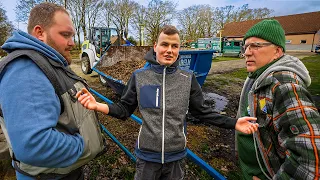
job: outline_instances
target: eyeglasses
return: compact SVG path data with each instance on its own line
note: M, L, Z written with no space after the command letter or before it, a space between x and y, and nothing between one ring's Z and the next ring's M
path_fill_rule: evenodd
M259 48L269 46L273 44L270 42L264 42L266 43L258 42L253 42L255 43L251 43L243 45L241 48L242 53L245 53L246 50L249 46L249 50L258 50Z

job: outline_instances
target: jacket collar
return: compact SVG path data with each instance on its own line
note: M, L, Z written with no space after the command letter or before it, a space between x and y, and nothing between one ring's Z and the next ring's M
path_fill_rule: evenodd
M171 74L175 72L176 72L178 67L176 66L166 66L158 64L151 64L151 69L157 73L160 74L164 73L163 72L164 68L166 68L166 74Z

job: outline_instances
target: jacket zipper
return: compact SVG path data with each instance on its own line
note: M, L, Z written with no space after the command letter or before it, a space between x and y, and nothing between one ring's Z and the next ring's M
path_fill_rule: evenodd
M164 164L164 148L165 130L164 126L165 124L165 111L166 107L165 98L166 94L165 96L165 84L166 68L168 67L165 67L163 71L163 80L162 84L163 82L162 88L163 86L163 97L162 95L163 99L162 97L163 107L162 122L162 164Z
M137 144L139 150L140 148L140 136L142 128L142 125L140 125L140 127L138 137L138 141Z
M185 142L184 140L185 143L184 148L185 149L186 149L187 141L186 135L185 132L185 127L183 125L183 133Z
M156 93L156 107L159 107L159 88L157 88Z

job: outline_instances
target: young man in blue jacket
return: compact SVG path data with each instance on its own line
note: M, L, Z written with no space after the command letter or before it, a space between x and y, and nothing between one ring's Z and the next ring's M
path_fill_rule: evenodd
M120 101L116 104L106 104L98 103L90 93L85 90L77 93L78 99L86 108L103 112L119 119L124 119L130 116L138 106L142 117L143 122L139 134L137 144L135 151L137 158L135 180L171 179L183 179L184 175L184 169L181 165L181 161L186 155L186 137L184 127L185 119L187 111L203 122L225 128L234 128L245 133L251 133L257 130L258 125L250 122L256 118L244 117L237 120L214 113L213 109L205 106L201 88L197 81L193 72L179 68L177 59L179 54L180 44L179 31L173 26L165 26L161 31L155 44L153 49L146 54L145 58L150 65L142 69L136 70L132 75L125 88Z
M0 111L0 123L10 148L13 161L13 165L16 170L16 176L18 180L37 179L83 179L83 174L80 167L95 157L104 147L95 112L87 111L75 98L75 92L87 86L84 81L67 68L71 61L71 51L74 45L73 37L75 33L74 27L68 13L63 7L50 3L42 3L35 6L30 13L28 25L28 33L20 31L14 31L13 35L1 46L9 55L0 61ZM50 82L53 78L57 79L55 83ZM44 66L40 68L40 64Z

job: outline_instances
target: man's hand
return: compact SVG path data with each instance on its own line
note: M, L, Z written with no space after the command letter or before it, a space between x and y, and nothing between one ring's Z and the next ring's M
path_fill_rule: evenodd
M253 176L253 180L259 180L261 179L256 176Z
M258 124L254 122L249 122L252 121L256 121L256 118L252 117L243 117L238 119L236 124L235 129L243 133L247 134L251 134L258 130L258 126L259 126Z
M77 92L76 97L77 97L79 102L86 108L92 110L97 110L97 107L98 105L95 99L92 95L86 88L82 88L81 91Z

